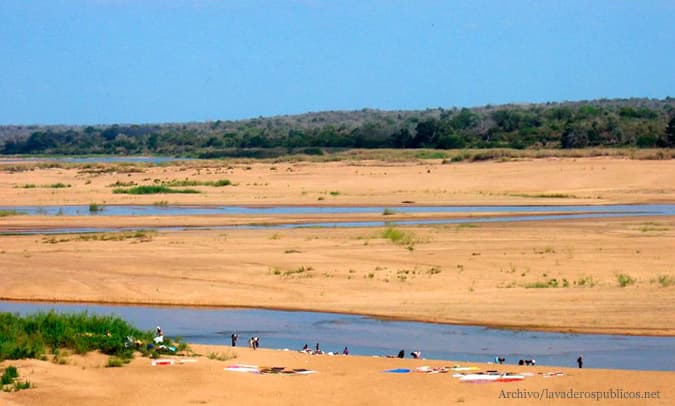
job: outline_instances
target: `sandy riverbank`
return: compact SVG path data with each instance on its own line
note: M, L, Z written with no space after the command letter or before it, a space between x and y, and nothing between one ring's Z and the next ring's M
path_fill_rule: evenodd
M37 168L27 171L13 171L13 165L4 165L8 170L0 170L0 193L3 205L98 204L152 204L161 200L173 204L198 204L273 205L292 204L317 205L394 205L410 202L420 205L521 204L594 204L675 202L675 160L651 161L601 157L597 158L557 158L496 162L442 164L439 160L391 163L376 161L347 161L316 163L304 162L286 163L240 163L224 161L193 161L171 166L145 166L107 165L104 169L93 169L85 165L61 168ZM181 180L213 181L228 178L234 186L218 187L196 186L200 194L136 195L112 194L114 184L151 184ZM59 189L46 187L60 182L71 187ZM36 188L24 188L32 184Z
M396 228L398 240L383 234L384 228L266 230L210 230L131 234L37 236L0 236L0 298L9 299L188 305L251 306L369 314L395 318L566 331L661 335L675 335L675 249L675 217L599 219ZM16 171L0 164L0 205L132 204L305 205L498 205L675 203L675 161L643 161L604 157L447 164L436 161L397 162L263 163L194 162L163 166L118 166L101 172L75 166ZM360 357L325 357L278 351L251 351L242 347L233 361L218 361L199 356L196 363L152 368L148 359L138 358L125 368L104 368L105 356L70 357L66 366L38 360L5 361L0 367L16 364L21 375L36 385L36 389L0 394L0 405L82 405L289 404L470 404L523 403L500 398L501 391L606 391L611 389L659 393L659 398L639 403L673 404L673 372L618 371L529 367L536 374L520 383L477 385L462 384L447 374L385 374L380 371L394 367L443 366L450 362ZM265 217L112 218L100 215L93 218L0 216L0 228L89 226L206 225L271 221ZM150 184L179 180L213 181L228 178L235 185L223 187L198 186L199 194L139 195L113 194L111 184ZM314 369L320 373L307 376L263 376L225 372L224 367L232 362ZM201 354L226 352L228 348L193 346ZM550 403L598 404L597 400L546 400ZM545 379L537 373L563 369L565 376ZM637 401L605 400L601 404L633 404ZM502 369L522 373L523 368L510 365ZM47 187L56 183L71 185L65 188ZM287 218L283 221L304 221L308 218Z
M0 368L10 364L18 367L21 378L29 380L36 388L13 393L0 393L0 403L7 406L32 405L138 405L159 404L167 406L197 404L218 405L233 404L250 405L285 404L302 405L321 405L464 404L480 405L536 403L541 404L540 400L523 400L523 396L553 396L554 391L569 394L571 389L580 396L593 396L591 392L621 391L625 394L638 392L643 396L647 393L654 399L646 400L604 399L600 401L589 399L544 400L545 404L602 404L615 405L638 404L672 404L675 394L672 383L675 378L674 372L629 371L567 368L539 366L521 367L516 365L468 364L482 369L532 373L522 381L509 383L471 384L461 383L450 374L426 374L422 373L392 374L381 372L393 368L414 369L421 366L441 367L455 364L447 361L378 358L350 356L313 356L290 351L238 348L194 345L193 350L203 356L189 356L196 361L182 364L177 362L172 366L152 366L148 358L137 358L123 368L105 368L106 356L94 354L68 357L66 365L58 365L47 361L21 360L1 363ZM224 371L225 367L236 363L310 369L318 372L311 375L262 375ZM236 355L235 359L220 361L206 357L210 353ZM565 375L546 378L541 374L559 371ZM506 396L520 396L520 399L507 399Z
M675 335L675 304L672 300L673 288L664 278L674 277L675 252L672 248L675 218L605 219L526 223L502 223L395 228L405 236L397 243L383 237L383 228L343 229L249 230L166 232L138 236L110 234L107 241L79 235L43 236L1 236L0 264L3 274L0 297L8 299L231 306L252 306L368 314L420 320L557 330L630 334ZM632 282L621 288L618 275L629 277Z
M599 219L396 228L400 239L387 238L381 228L278 230L226 230L149 233L138 236L113 234L99 238L74 235L50 236L0 236L1 299L266 307L369 314L395 318L553 330L632 334L675 335L675 305L671 298L675 284L674 218ZM0 171L1 205L124 204L274 204L386 205L417 204L585 204L675 202L675 164L671 161L644 161L605 157L448 164L437 161L396 162L262 163L193 162L164 166L106 165L102 171L85 165L17 171L10 164ZM325 216L280 216L109 217L101 215L77 217L15 216L0 217L0 229L8 230L35 227L90 227L170 225L206 225L327 220ZM156 181L187 180L211 181L229 178L235 185L223 187L199 186L200 194L125 195L112 193L111 183L152 184ZM343 220L380 220L451 217L424 213L419 215L344 215ZM39 187L62 182L67 188Z

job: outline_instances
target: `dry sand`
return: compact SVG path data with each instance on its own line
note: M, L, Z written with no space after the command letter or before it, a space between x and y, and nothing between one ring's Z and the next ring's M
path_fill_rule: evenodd
M163 200L173 204L233 204L262 205L303 204L354 205L358 204L395 205L407 201L423 204L463 205L470 204L585 204L675 202L675 165L672 160L650 161L604 158L561 159L557 158L519 161L443 164L438 161L387 163L371 161L312 163L263 163L193 162L175 166L114 166L118 172L92 172L92 168L52 168L18 172L0 171L0 194L3 205L86 204L92 203L149 204ZM135 196L111 193L115 182L143 184L184 179L203 181L227 179L237 186L219 187L196 187L204 192L200 194L147 195ZM71 188L55 189L38 187L58 183L69 184ZM541 198L536 196L558 194L561 198ZM24 189L24 185L36 185L35 189ZM128 173L130 167L140 171Z
M623 371L592 369L576 369L540 366L532 367L461 363L491 370L534 373L523 381L506 383L472 384L461 383L451 374L391 374L381 372L393 368L408 368L453 366L452 362L442 361L343 356L317 356L288 351L237 349L233 351L227 347L194 346L195 351L202 354L236 354L238 358L225 361L193 356L196 362L166 366L152 366L149 358L136 358L130 365L119 368L105 368L106 360L102 355L70 356L65 366L44 361L30 360L11 361L18 368L22 379L28 379L36 388L13 393L0 393L0 404L8 406L29 405L146 405L153 404L171 406L196 404L215 405L239 404L244 405L369 405L476 404L481 405L535 403L540 404L598 404L617 405L640 404L671 405L675 399L674 372ZM235 363L311 369L319 372L312 375L260 375L225 371L224 368ZM647 391L653 398L649 400L619 399L576 399L556 400L545 398L556 392L569 394L571 389L580 396L592 396L590 392L639 392L642 397ZM564 376L545 378L541 374L556 371L564 372ZM528 396L544 396L543 401L521 398ZM522 397L518 399L506 399L508 395Z
M402 245L383 238L381 229L214 230L152 233L138 238L111 234L112 240L85 240L76 235L48 236L0 236L0 298L8 299L267 307L332 311L442 322L509 326L548 330L661 335L675 335L675 287L667 281L675 280L675 218L662 217L486 224L472 226L398 227L408 238ZM580 158L442 165L438 162L392 163L365 162L220 164L208 167L204 164L142 168L143 172L90 174L75 168L56 168L19 172L0 171L0 205L143 204L166 201L170 204L344 205L453 204L590 204L675 202L675 164L671 161L642 161L611 158ZM96 368L104 361L87 361L74 357L71 365L60 366L40 361L14 361L39 388L0 396L2 404L266 404L273 402L287 404L497 403L500 389L609 390L662 391L661 404L673 404L673 373L588 370L570 370L567 377L545 379L537 376L517 384L465 385L444 374L395 376L378 372L389 367L446 363L350 357L309 357L294 353L240 350L236 362L307 367L321 371L314 376L253 376L223 372L225 363L202 358L195 364L151 368L146 358L120 369ZM270 217L234 218L199 216L187 218L36 217L0 216L0 229L77 225L231 224L240 221L271 221ZM203 180L230 179L236 186L198 188L203 194L122 196L106 186L118 181L142 184L185 178ZM68 189L22 188L25 184L45 185L58 182L72 185ZM630 286L619 287L619 274L635 280ZM532 288L554 280L558 287ZM287 215L284 221L307 221ZM380 218L372 215L349 218Z

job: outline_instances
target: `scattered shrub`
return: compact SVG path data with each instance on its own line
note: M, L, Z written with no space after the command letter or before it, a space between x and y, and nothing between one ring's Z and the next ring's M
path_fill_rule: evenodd
M674 277L670 275L659 275L658 280L659 284L663 287L675 286L675 277Z
M99 212L103 211L103 206L100 205L95 203L90 203L89 206L89 212L92 213L99 213Z
M633 285L636 281L636 279L627 274L618 274L616 277L618 283L620 287L625 287L631 285Z
M127 189L121 188L117 188L113 189L113 193L118 194L130 194L134 195L155 194L182 193L188 194L195 193L200 193L200 191L193 189L175 189L162 185L147 185L141 186L134 187Z
M2 385L6 385L12 383L14 379L18 378L18 371L16 367L9 365L4 371L1 377L0 376L0 381Z

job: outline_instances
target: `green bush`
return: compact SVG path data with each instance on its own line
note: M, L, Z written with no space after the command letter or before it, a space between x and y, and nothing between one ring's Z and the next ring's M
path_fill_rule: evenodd
M51 185L46 185L46 187L51 188L68 188L72 186L70 184L66 184L59 182L60 183L49 184Z
M143 332L133 327L121 318L109 316L90 315L86 312L71 314L58 314L53 311L21 317L10 313L0 313L0 361L7 359L40 358L45 354L47 349L53 352L66 348L80 354L95 350L99 350L106 354L126 358L130 357L131 349L127 347L127 337L135 337L149 342L152 338L152 332Z
M97 213L103 211L103 206L100 205L95 203L91 203L90 205L89 203L89 212L92 213Z
M663 287L667 287L675 285L675 277L674 277L670 275L659 275L658 280L659 284Z
M113 193L118 194L130 194L135 195L154 194L177 193L184 193L188 194L193 193L201 193L197 190L193 189L173 189L167 186L161 185L146 185L144 186L139 186L126 189L122 188L117 188L113 189Z
M617 281L620 287L625 287L631 285L633 285L636 281L636 279L627 274L618 274L617 277Z
M18 378L18 371L16 367L9 365L4 371L1 377L0 376L0 381L2 385L6 385L11 383L15 380L14 379Z

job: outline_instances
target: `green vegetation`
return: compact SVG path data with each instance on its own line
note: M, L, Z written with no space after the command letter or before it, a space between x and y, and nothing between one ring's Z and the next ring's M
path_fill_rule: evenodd
M186 180L173 180L165 182L162 182L162 185L170 187L175 187L198 186L204 186L221 187L231 185L231 181L227 179L222 179L214 181L206 181L190 180L184 179Z
M644 233L645 232L655 232L666 231L669 229L661 224L654 222L645 222L640 226L639 230Z
M582 277L575 281L575 285L581 287L593 287L595 286L595 282L591 276L585 276L587 277Z
M72 186L70 184L66 184L59 182L57 183L46 185L46 187L51 188L68 188Z
M128 336L136 337L149 342L153 335L149 332L143 332L133 327L119 317L90 315L85 312L76 314L59 314L51 311L47 313L40 313L22 317L8 313L0 313L0 361L7 359L40 358L49 350L53 352L58 349L70 349L79 354L97 350L109 355L128 358L131 354L132 349L125 345Z
M179 193L200 193L200 191L193 189L173 189L169 187L161 185L148 185L144 186L140 186L134 187L128 189L118 188L113 189L113 193L118 194L131 194L135 195L154 194Z
M477 224L467 223L462 223L455 226L455 228L458 231L463 229L472 228L477 228L478 226Z
M89 212L92 213L99 213L99 212L103 211L103 206L100 205L95 203L90 203L89 206Z
M554 193L543 193L541 194L511 194L510 196L516 197L531 198L577 198L577 196L572 194Z
M164 200L160 201L157 201L153 203L154 206L159 207L168 207L169 203L168 201Z
M0 382L3 386L12 383L14 379L18 378L19 375L16 367L10 365L4 370L2 375L0 378Z
M392 209L388 208L385 208L382 214L386 216L389 215L393 215L397 213L397 212Z
M157 231L139 230L133 231L116 232L102 233L92 233L82 234L75 236L63 236L59 237L55 236L43 237L43 242L53 244L71 241L121 241L130 239L134 239L143 242L151 241L153 236L157 235Z
M671 275L660 275L658 278L658 282L662 287L666 287L675 286L675 277Z
M132 358L126 357L128 358L123 358L114 356L109 358L108 358L107 362L106 367L121 367L125 364L129 363L131 359Z
M135 186L137 185L136 182L132 181L126 182L118 180L116 182L111 184L107 185L107 187L126 187Z
M59 183L49 184L40 185L30 184L26 184L14 187L17 188L29 189L40 188L56 188L54 189L63 188L68 188L72 186L69 184L65 184L61 182L57 182Z
M619 99L521 105L486 106L473 108L438 108L415 111L385 111L366 109L355 111L329 111L290 116L196 123L84 126L1 126L0 154L52 154L65 155L88 154L150 154L192 156L202 158L237 157L242 158L272 158L289 154L322 157L324 153L341 149L420 149L441 150L509 148L513 150L574 149L600 147L623 148L672 148L675 144L675 99L669 97L664 99ZM414 157L421 159L447 159L451 161L500 159L499 153L473 153L469 155L447 154L441 151L419 151ZM105 171L108 167L92 165L90 173ZM672 152L663 156L672 158Z
M208 354L207 358L212 360L225 361L233 359L236 359L238 356L235 352L231 351L227 351L223 353L218 353L212 352Z
M280 275L286 277L306 273L304 272L309 272L314 270L314 268L310 266L309 267L301 266L295 269L285 271L281 271L277 268L274 269L274 274L276 275ZM306 276L311 277L310 275L306 275Z
M527 283L523 286L528 289L531 288L556 288L561 286L564 287L568 287L569 285L566 279L562 281L562 285L556 278L552 278L547 281L538 281L531 283Z
M414 233L401 230L395 228L390 226L385 229L380 235L383 238L387 239L396 244L400 245L404 245L408 250L413 251L415 244L421 242Z
M415 157L419 159L443 159L447 158L448 154L442 151L419 151L419 152L415 154Z
M618 274L616 275L617 281L620 287L625 287L631 285L633 285L636 281L636 279L627 274Z
M442 270L438 267L430 267L426 272L427 274L432 275L438 274L442 272Z
M0 377L0 388L5 392L17 391L31 388L32 387L29 381L22 381L24 382L18 380L19 374L17 368L9 364L2 373Z
M0 217L7 217L12 216L21 215L24 214L16 210L0 210Z

